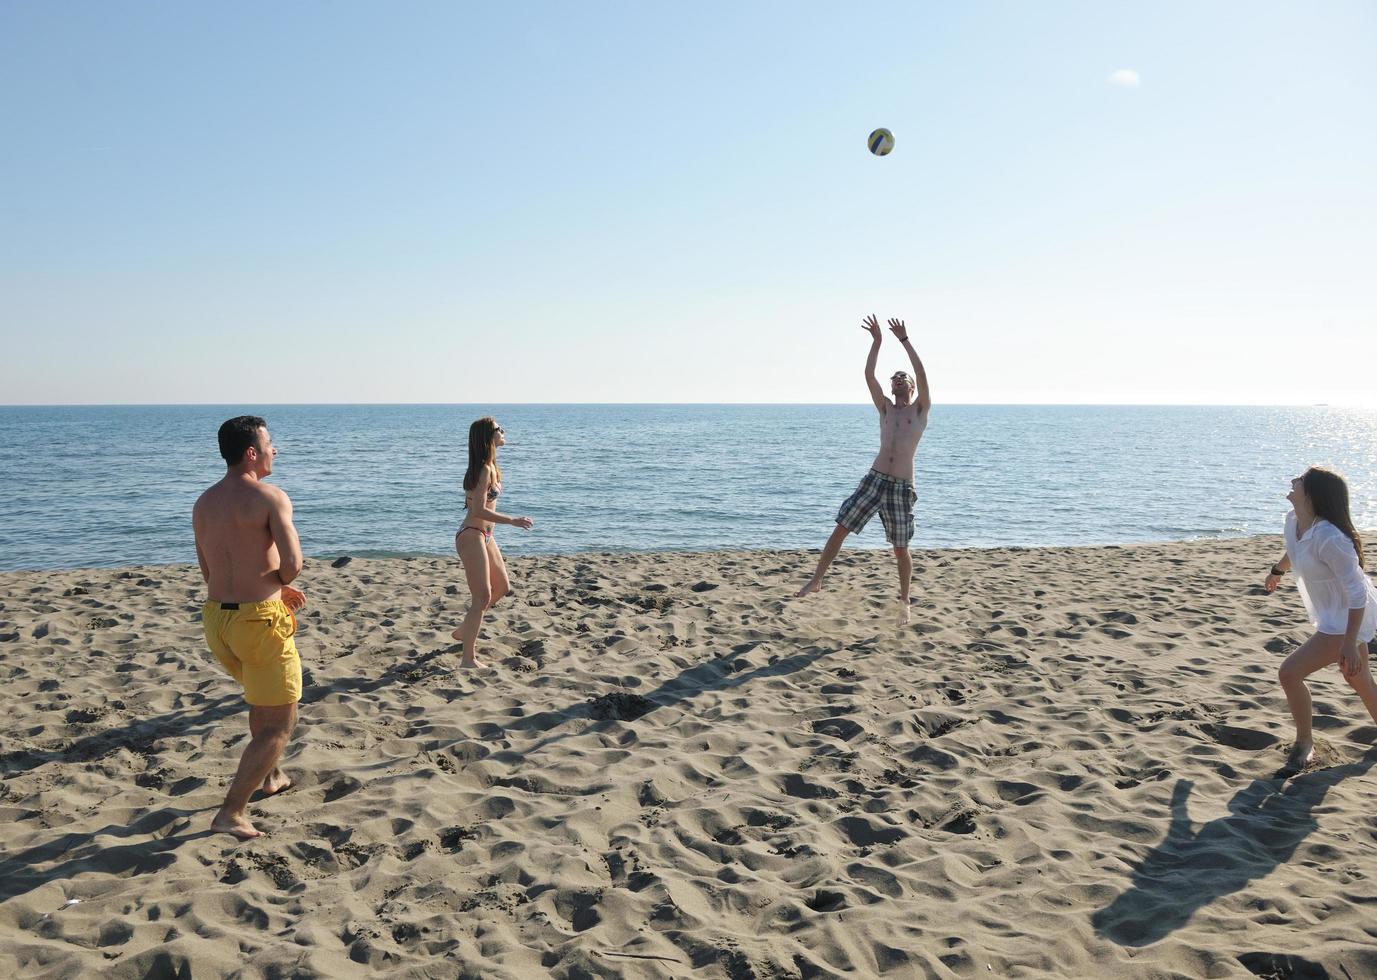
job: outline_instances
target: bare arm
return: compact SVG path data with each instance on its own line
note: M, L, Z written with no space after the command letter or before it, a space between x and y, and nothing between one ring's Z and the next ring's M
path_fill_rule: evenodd
M471 492L471 499L478 503L469 506L469 516L485 521L529 529L533 523L529 517L509 517L487 507L487 495L491 480L489 471L485 466L477 481L476 485Z
M907 353L914 371L914 378L918 389L914 396L920 412L927 412L931 405L930 390L924 367L909 339L907 328L902 320L890 319L889 324L891 329L899 340Z
M919 357L911 344L906 338L903 346L907 352L914 370L915 380L918 386L917 401L921 412L927 412L931 406L931 398L929 385L924 368Z
M1283 574L1290 570L1291 566L1289 555L1284 552L1280 559L1273 565L1264 581L1264 587L1267 592L1273 592L1279 585Z
M1362 653L1359 649L1358 637L1366 611L1368 583L1352 543L1340 533L1335 532L1319 544L1317 555L1335 575L1348 601L1348 614L1345 633L1342 640L1340 666L1342 673L1349 677L1354 676L1362 664Z
M470 514L484 521L502 524L512 524L514 519L486 507L480 507L476 508L470 508Z
M204 581L209 585L209 566L200 543L200 515L205 494L197 499L192 511L193 538L199 567Z
M278 574L283 585L290 584L300 573L303 566L303 559L298 536L292 521L292 506L285 492L278 490L271 497L269 516L269 530L279 554L279 563Z
M876 369L882 336L876 315L863 319L863 327L872 335L872 343L866 363L866 381L876 408L882 415L886 413L889 403L876 377Z
M470 500L474 502L469 506L468 511L470 517L489 522L507 524L509 519L486 506L488 492L491 481L490 472L485 464L481 470L474 487L470 493Z

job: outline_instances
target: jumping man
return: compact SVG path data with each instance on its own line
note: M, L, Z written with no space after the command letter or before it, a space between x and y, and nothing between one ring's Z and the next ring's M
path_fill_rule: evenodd
M898 624L908 623L911 568L909 545L914 532L913 507L916 497L912 480L915 451L928 423L931 402L927 379L922 363L911 344L903 320L889 319L889 327L908 354L914 375L899 370L891 378L892 401L884 395L875 373L883 334L877 319L873 314L862 322L873 340L866 364L866 381L880 417L880 447L871 468L852 495L842 504L836 519L836 525L825 546L813 577L795 594L800 597L820 590L826 571L839 552L847 534L861 531L877 510L896 559L899 579Z

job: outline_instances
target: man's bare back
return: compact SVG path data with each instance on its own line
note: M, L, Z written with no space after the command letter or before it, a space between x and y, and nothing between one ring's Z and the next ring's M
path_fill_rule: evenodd
M280 539L295 552L295 564L300 567L299 546L291 521L291 505L286 493L251 476L231 472L204 492L193 507L193 522L198 552L208 586L208 598L218 602L253 602L280 598L282 588L294 575L283 576L281 556L277 543Z

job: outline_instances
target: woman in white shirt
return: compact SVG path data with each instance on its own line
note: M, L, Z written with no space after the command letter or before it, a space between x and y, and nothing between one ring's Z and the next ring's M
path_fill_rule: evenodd
M1285 554L1272 568L1264 583L1268 593L1275 590L1285 572L1294 567L1297 574L1297 587L1316 632L1283 662L1278 674L1298 731L1294 746L1278 776L1284 778L1300 772L1313 758L1312 703L1305 677L1336 662L1346 680L1359 694L1373 719L1377 723L1377 686L1369 670L1367 645L1377 631L1377 592L1363 570L1363 546L1350 517L1348 488L1341 475L1314 466L1293 481L1287 498L1294 506L1285 523Z

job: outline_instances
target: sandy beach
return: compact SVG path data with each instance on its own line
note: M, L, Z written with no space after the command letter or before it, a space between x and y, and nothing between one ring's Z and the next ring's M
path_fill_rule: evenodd
M1275 669L1309 630L1292 580L1271 596L1260 587L1279 537L1119 547L915 551L913 622L893 626L894 562L886 552L844 551L820 596L793 600L817 552L585 555L512 560L514 590L483 628L489 672L460 672L451 638L467 599L456 559L308 561L298 639L307 673L299 726L283 763L298 785L251 810L268 837L245 843L207 832L247 736L241 694L204 647L198 619L203 587L194 565L0 574L0 672L5 694L0 753L0 977L250 977L732 977L1377 977L1377 731L1335 668L1312 679L1320 753L1315 769L1285 783L1274 779L1292 731Z

